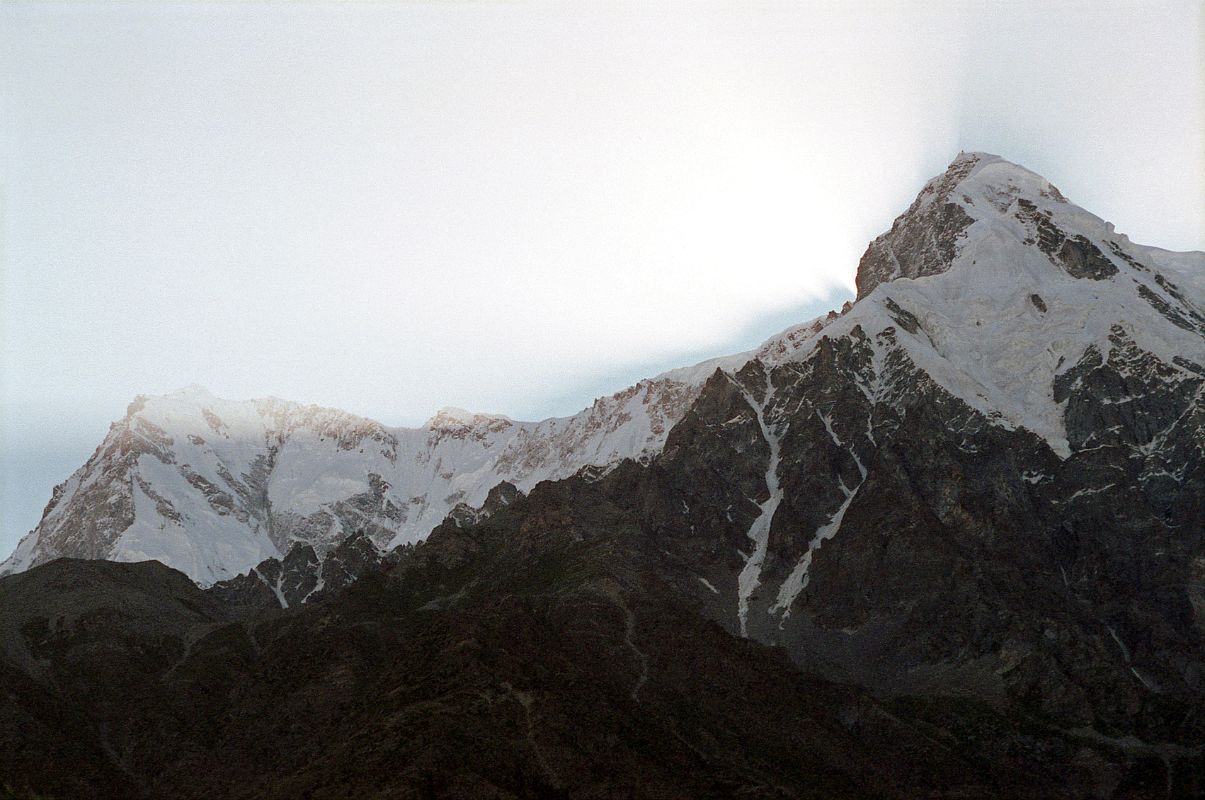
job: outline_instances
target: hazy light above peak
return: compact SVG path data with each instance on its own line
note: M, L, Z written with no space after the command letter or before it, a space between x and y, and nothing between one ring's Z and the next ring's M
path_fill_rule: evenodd
M0 258L4 472L0 552L34 523L53 485L81 463L132 397L200 383L224 398L275 396L339 407L394 423L419 424L446 404L526 418L574 412L595 395L672 366L755 345L776 330L850 298L861 250L960 149L992 151L1045 175L1078 204L1112 220L1135 240L1177 249L1205 248L1205 101L1199 5L998 4L944 4L291 4L6 4L0 7L0 145L3 155Z

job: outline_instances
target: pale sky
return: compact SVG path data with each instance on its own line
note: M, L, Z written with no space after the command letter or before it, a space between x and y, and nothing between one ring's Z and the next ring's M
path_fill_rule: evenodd
M571 413L641 377L753 345L850 297L858 256L959 149L992 151L1033 169L1136 241L1176 249L1205 249L1205 47L1200 3L693 3L25 4L0 4L0 450L0 559L37 520L53 486L83 463L133 397L197 383L226 398L279 397L343 408L393 424L417 425L444 404L532 419Z

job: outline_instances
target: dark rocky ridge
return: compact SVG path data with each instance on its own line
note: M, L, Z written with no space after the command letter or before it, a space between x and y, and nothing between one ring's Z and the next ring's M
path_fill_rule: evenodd
M894 221L891 230L875 239L860 260L856 277L857 295L859 301L880 285L899 277L914 278L943 273L951 266L959 240L973 221L961 207L951 200L960 180L967 176L980 160L979 154L961 154L943 175L929 182L908 210Z
M384 570L397 562L410 548L406 545L387 552L375 546L373 534L362 528L341 542L323 557L319 557L311 546L298 543L293 546L283 559L271 558L265 560L248 573L216 584L209 589L226 602L238 607L263 609L286 608L322 598L328 594L344 588L368 573ZM492 488L481 508L473 508L463 503L458 504L448 516L448 522L462 526L477 524L523 496L513 484L503 482Z

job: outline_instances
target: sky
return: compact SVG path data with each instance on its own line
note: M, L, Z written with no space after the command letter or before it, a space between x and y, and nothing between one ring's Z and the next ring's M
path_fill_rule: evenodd
M857 261L864 248L961 149L994 152L1032 169L1139 243L1205 251L1205 44L1201 3L894 2L758 3L11 3L0 8L0 559L36 524L53 487L84 462L133 397L199 384L228 399L274 396L341 408L396 425L417 425L446 404L527 419L569 414L643 376L756 345L767 336L851 299Z

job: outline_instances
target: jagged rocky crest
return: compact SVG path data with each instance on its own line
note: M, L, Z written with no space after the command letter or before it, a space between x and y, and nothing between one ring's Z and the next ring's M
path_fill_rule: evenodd
M295 543L283 558L267 558L247 573L212 585L210 590L234 606L250 608L284 608L319 599L346 587L367 573L390 569L414 547L410 544L403 544L391 550L380 549L367 532L361 529L344 539L321 558L309 544ZM524 495L513 484L504 481L491 489L482 505L476 508L462 502L457 504L445 519L445 524L467 527L481 523L497 511L510 505Z

